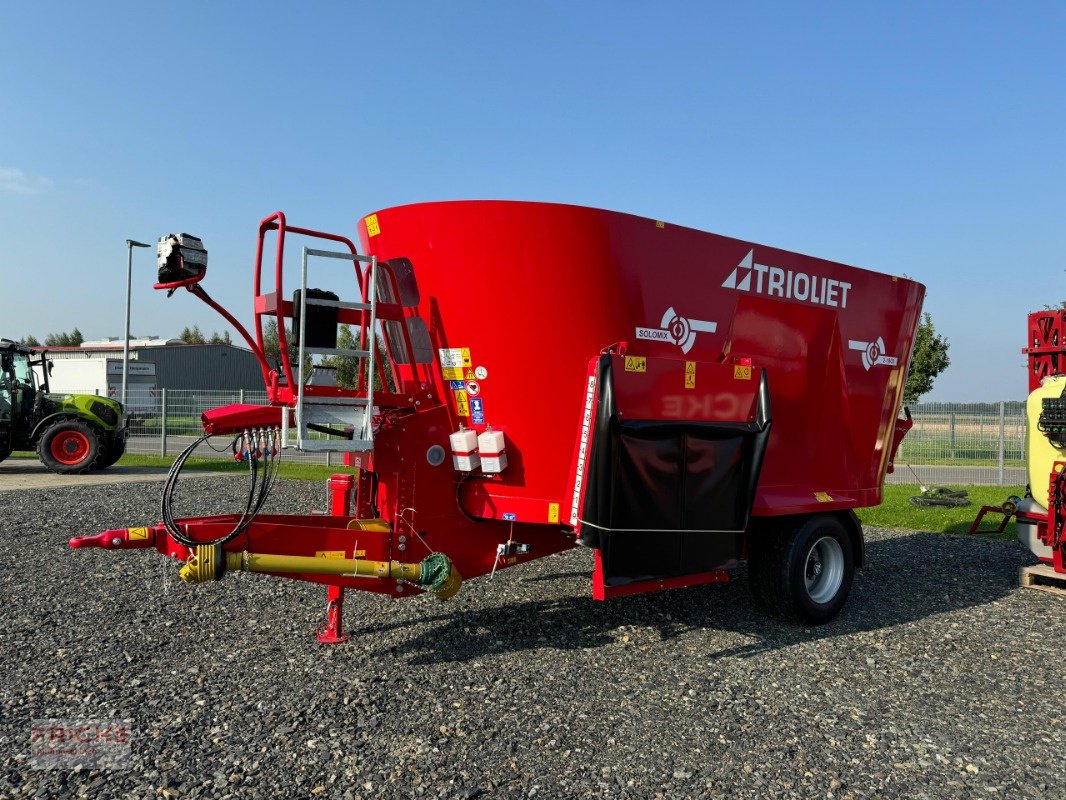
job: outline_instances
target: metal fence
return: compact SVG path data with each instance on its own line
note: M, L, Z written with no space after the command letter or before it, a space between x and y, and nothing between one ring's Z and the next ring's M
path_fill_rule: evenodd
M895 473L887 477L888 483L919 483L927 485L978 485L1021 486L1025 484L1025 403L1011 401L985 404L927 403L911 406L914 425L897 452ZM128 405L131 418L131 435L126 448L129 453L174 456L201 434L200 415L205 410L233 403L267 404L266 393L262 391L168 390L147 390L130 387ZM295 462L339 465L343 463L341 454L305 452L285 450L284 459ZM197 449L197 456L230 457L228 447L222 452L214 451L206 444Z
M1020 486L1026 484L1025 453L1026 417L1024 403L1012 401L986 404L928 403L911 406L914 426L903 441L895 461L895 472L886 479L891 483L920 483L926 485L975 485Z
M173 390L130 387L127 392L127 405L130 431L126 453L172 457L178 454L203 433L201 414L206 410L236 403L267 405L266 391ZM282 457L284 461L314 464L343 465L343 453L303 452L286 448ZM195 452L195 457L210 457L231 458L230 438L218 437L202 444ZM89 390L81 393L89 394L100 393Z

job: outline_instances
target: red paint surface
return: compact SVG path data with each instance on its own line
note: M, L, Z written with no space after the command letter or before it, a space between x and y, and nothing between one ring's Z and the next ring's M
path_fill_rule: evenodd
M463 491L470 504L485 514L515 513L523 520L557 501L568 518L571 464L581 424L588 361L614 342L627 342L630 355L714 363L744 358L768 374L774 422L755 506L757 516L878 504L924 289L917 282L629 215L572 206L511 202L450 202L410 205L376 212L379 234L369 237L364 219L358 228L363 247L380 259L406 257L412 261L422 298L418 311L429 324L434 348L470 348L472 366L485 366L489 377L478 382L487 422L506 431L511 467L496 480L471 482ZM836 282L835 307L756 293L760 272L751 272L751 292L721 286L752 250L754 263L789 271ZM658 397L664 415L679 403L683 415L701 416L703 408L722 408L732 381L709 375L674 400ZM717 323L715 333L698 331L686 354L668 331L665 342L636 339L636 328L658 328L669 308L688 320ZM880 336L897 365L863 365L863 353L848 346L851 341L874 343ZM452 395L438 368L434 370L435 389L446 397ZM454 431L461 419L450 401L448 424ZM771 273L763 270L763 288L769 290ZM833 500L819 503L814 493L824 493Z

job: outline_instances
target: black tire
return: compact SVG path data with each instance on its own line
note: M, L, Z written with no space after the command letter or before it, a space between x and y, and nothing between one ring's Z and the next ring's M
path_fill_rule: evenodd
M107 438L106 444L102 449L92 469L101 470L106 469L114 464L121 458L125 451L126 445L126 440L120 435L114 435Z
M829 515L817 515L800 520L794 527L752 531L749 543L749 582L757 603L767 611L783 618L811 625L824 624L838 615L847 599L854 577L854 550L848 533L839 518Z
M12 454L12 449L4 447L0 447L0 462L5 460Z
M54 423L46 429L37 442L37 452L40 459L49 470L61 474L80 474L88 471L99 457L101 449L100 435L97 429L86 421L79 419L63 419Z

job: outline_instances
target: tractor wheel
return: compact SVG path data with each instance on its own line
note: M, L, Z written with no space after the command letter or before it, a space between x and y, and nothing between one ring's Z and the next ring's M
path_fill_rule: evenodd
M839 614L849 594L854 575L854 553L847 531L838 519L829 515L817 515L801 520L796 527L766 531L756 535L749 543L749 573L751 587L757 602L767 610L781 617L811 625L826 623Z
M126 444L126 440L120 435L108 437L105 445L92 468L100 471L111 466L119 460L125 452Z
M62 474L77 474L86 472L90 469L99 456L101 446L98 432L91 424L79 419L65 419L56 422L46 429L37 442L37 452L40 459L50 471Z
M13 449L6 447L0 447L0 462L4 461L7 458L11 455Z

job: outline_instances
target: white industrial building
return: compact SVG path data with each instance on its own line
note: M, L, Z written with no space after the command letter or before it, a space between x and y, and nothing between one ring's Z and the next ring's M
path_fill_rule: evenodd
M259 364L250 350L228 344L190 344L178 339L149 338L130 341L128 381L128 409L135 412L139 406L154 406L160 389L185 390L262 391L264 387ZM102 341L86 342L77 347L34 348L46 350L53 365L49 380L51 392L74 392L105 395L118 399L121 393L123 354L122 339L115 338Z

